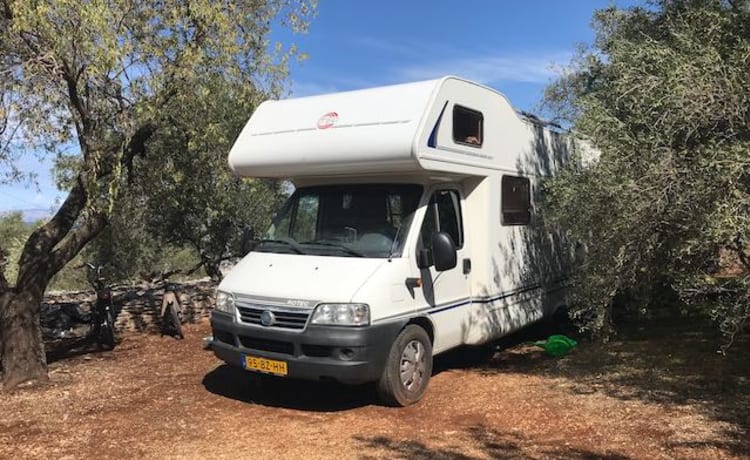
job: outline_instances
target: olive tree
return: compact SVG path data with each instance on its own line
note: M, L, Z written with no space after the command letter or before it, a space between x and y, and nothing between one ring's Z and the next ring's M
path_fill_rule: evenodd
M140 182L138 190L145 200L145 221L151 232L175 247L189 247L194 251L207 274L214 280L221 280L220 262L241 256L243 231L250 227L260 229L269 225L272 214L280 205L285 196L283 186L278 180L256 179L245 179L234 176L227 166L227 154L258 102L258 95L244 86L213 77L205 86L212 89L207 92L187 91L172 102L183 109L180 114L175 110L169 127L155 135L150 145L153 154L137 160L135 180ZM192 113L202 113L202 118L196 121Z
M19 148L54 157L71 152L74 161L68 194L53 217L30 235L19 258L17 279L0 282L0 332L4 387L11 388L24 381L48 379L39 323L39 304L50 279L108 224L123 181L136 158L147 153L150 139L170 124L171 111L181 110L173 101L187 91L201 91L208 74L254 87L259 92L274 93L282 87L288 58L296 54L295 48L274 47L269 41L270 25L277 24L296 30L304 29L314 7L312 0L179 1L77 0L0 0L0 92L3 102L2 122L15 128L4 128L0 143L0 153ZM197 120L204 115L193 113Z
M627 304L648 310L672 291L688 305L707 306L729 336L739 331L750 312L750 26L750 3L744 0L663 0L627 9L612 7L594 13L595 43L581 51L566 75L547 89L546 106L602 152L596 164L583 169L574 163L548 185L546 211L553 221L565 227L589 249L586 262L577 275L576 300L571 312L586 328L606 336L612 325L613 306Z

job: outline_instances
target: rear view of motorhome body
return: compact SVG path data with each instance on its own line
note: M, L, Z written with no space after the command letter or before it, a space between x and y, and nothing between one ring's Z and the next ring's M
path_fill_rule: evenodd
M431 375L433 356L458 346L485 344L549 315L565 301L565 279L570 253L558 234L543 227L537 208L542 179L557 170L569 155L573 143L535 118L518 114L503 95L487 87L450 76L437 80L263 103L256 110L230 150L229 165L240 176L289 178L296 189L258 244L221 282L212 321L215 354L226 362L250 370L283 377L358 383L374 381L384 402L405 406L421 399Z

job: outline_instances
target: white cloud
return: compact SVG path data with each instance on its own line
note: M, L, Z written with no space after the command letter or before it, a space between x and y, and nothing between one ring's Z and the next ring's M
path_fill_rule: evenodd
M291 95L294 97L302 97L330 93L339 91L338 87L334 84L328 83L323 83L308 81L302 82L293 82L291 90Z
M294 81L291 88L291 97L302 97L368 88L382 85L387 83L380 81L357 77L349 77L346 75L338 75L332 76L325 72L319 72L316 76L316 80Z
M51 207L54 203L54 198L50 198L43 193L38 193L33 197L32 202L33 204L42 207Z
M450 59L436 59L429 63L409 65L396 69L397 78L406 81L410 81L430 79L448 75L455 75L485 84L508 82L543 84L547 83L560 75L564 66L568 64L572 56L572 52L557 52L553 53L534 55L505 55Z
M296 97L315 95L401 83L439 78L448 75L454 75L494 87L509 83L525 83L543 86L563 75L574 54L573 50L561 50L541 52L523 52L516 50L482 54L473 54L459 49L449 44L415 44L404 42L397 42L369 37L358 37L353 44L361 49L367 49L376 58L388 57L388 64L382 68L380 72L368 72L365 78L355 70L334 72L326 70L306 73L306 79L293 81L291 96Z
M426 52L434 53L437 49L421 43L409 41L401 41L397 42L379 37L367 36L358 36L351 39L351 44L358 49L365 48L370 52L393 56L394 54L406 56L412 58Z

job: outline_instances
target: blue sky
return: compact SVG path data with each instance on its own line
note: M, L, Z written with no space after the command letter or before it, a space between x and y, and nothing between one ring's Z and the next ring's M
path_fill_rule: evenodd
M295 97L435 78L448 74L457 75L489 85L506 94L517 108L530 111L535 109L545 87L569 61L578 43L590 43L593 38L590 23L593 11L614 4L620 6L631 1L593 0L558 1L550 0L523 1L477 0L449 1L445 0L396 1L320 0L318 15L304 36L277 30L273 38L288 43L293 40L310 58L291 66L291 92ZM65 196L55 188L51 178L49 162L40 162L30 154L18 161L23 170L37 172L37 185L25 184L0 185L0 212L16 209L50 210Z

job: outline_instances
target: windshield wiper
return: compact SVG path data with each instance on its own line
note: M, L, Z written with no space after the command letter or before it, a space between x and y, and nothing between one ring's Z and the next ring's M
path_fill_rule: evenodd
M264 243L273 243L284 244L288 246L298 254L305 254L304 249L296 242L291 240L271 239L263 239L258 242L258 246Z
M344 251L352 255L359 257L366 257L366 255L361 252L346 246L342 244L323 241L306 241L299 244L307 244L324 246L333 247Z

